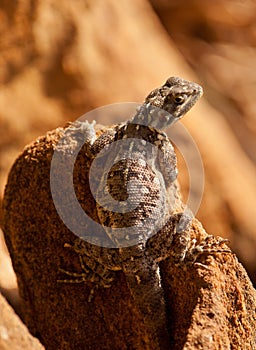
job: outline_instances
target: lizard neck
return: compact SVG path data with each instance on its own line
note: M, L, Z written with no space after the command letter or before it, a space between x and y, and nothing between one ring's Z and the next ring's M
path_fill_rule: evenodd
M166 111L149 103L143 103L137 110L135 115L127 122L130 123L142 125L143 125L155 128L159 130L161 130L172 124L178 120L180 118L176 118Z

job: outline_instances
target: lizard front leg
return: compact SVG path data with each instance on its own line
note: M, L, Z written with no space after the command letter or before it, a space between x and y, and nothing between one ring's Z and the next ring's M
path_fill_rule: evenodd
M182 264L198 264L203 265L197 261L203 255L213 255L217 253L224 253L233 254L230 248L226 247L225 244L229 241L221 237L210 235L206 235L200 242L195 239L191 239L191 221L189 217L189 223L186 228L180 231L176 231L179 226L179 222L183 217L184 213L179 213L177 214L173 214L162 229L154 236L149 239L146 244L146 254L150 256L154 261L159 262L172 257L175 263Z

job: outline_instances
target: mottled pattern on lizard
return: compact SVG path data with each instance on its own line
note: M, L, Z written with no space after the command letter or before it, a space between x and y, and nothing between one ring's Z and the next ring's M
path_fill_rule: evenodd
M115 277L115 271L122 270L126 276L127 284L148 330L155 342L152 348L157 349L168 349L168 335L164 296L161 284L158 265L160 261L166 259L170 253L173 237L178 235L179 243L174 256L179 260L183 260L191 244L189 232L190 218L182 217L182 213L174 214L175 205L177 168L175 152L165 133L159 130L180 119L195 103L202 94L202 88L197 84L178 78L171 77L167 80L164 85L153 91L146 97L145 101L131 120L117 127L111 132L103 135L96 140L92 124L86 123L75 123L74 130L83 128L87 135L87 141L91 146L91 156L96 158L100 151L108 147L115 142L116 147L113 152L100 158L100 166L111 167L111 171L103 173L103 178L96 179L99 187L95 189L96 195L98 218L105 229L107 237L118 247L110 249L92 245L78 238L74 246L66 245L78 253L83 273L68 272L62 269L62 272L73 277L69 282L76 283L89 281L94 282L97 287L110 287ZM154 146L148 152L144 154L145 147L148 143ZM138 186L138 182L143 184L142 188ZM177 230L177 223L181 224ZM132 228L128 232L125 228ZM115 228L125 229L119 231Z

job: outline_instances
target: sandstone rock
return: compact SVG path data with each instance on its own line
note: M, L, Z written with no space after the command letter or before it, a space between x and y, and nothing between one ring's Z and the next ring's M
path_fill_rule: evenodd
M228 237L253 277L255 273L255 222L250 219L256 216L254 201L256 196L255 167L252 157L254 148L251 141L255 139L253 132L254 100L253 78L255 74L252 43L254 39L254 2L240 2L220 1L209 4L201 0L173 2L153 1L162 21L170 31L170 37L146 0L139 0L135 2L110 0L77 2L62 0L57 3L53 0L33 1L20 1L14 6L9 2L4 2L0 8L1 22L1 43L0 106L1 110L0 121L0 189L2 194L9 169L21 148L36 137L70 119L74 119L94 107L122 101L141 101L145 94L171 75L177 75L200 82L203 77L208 97L219 82L219 93L212 96L212 104L215 108L228 110L229 122L202 100L184 121L198 144L205 165L206 183L203 201L198 216L209 232L219 233ZM193 64L201 79L195 78L186 61ZM228 48L225 41L229 39L242 46ZM219 45L213 50L213 41L222 39L226 46ZM227 106L229 100L235 100L238 110ZM214 81L214 87L209 87L209 81ZM106 119L103 124L114 122ZM227 96L225 103L221 94ZM183 51L183 57L176 47ZM236 86L231 91L228 86ZM248 84L249 77L253 81ZM184 172L180 165L180 172ZM183 191L186 186L182 184Z
M0 347L1 350L43 350L44 348L39 342L39 341L32 336L28 331L25 325L21 321L15 313L1 294L0 295Z
M10 173L4 199L4 234L16 274L23 305L23 317L31 332L39 338L47 349L88 349L92 348L103 349L154 349L153 342L145 332L145 327L127 287L124 274L120 271L110 289L94 288L94 295L90 294L94 283L59 283L58 279L63 279L60 268L75 272L81 271L78 255L64 247L65 243L73 244L75 236L64 224L57 213L52 200L50 185L50 170L52 155L63 129L59 128L29 145L16 161ZM172 349L208 349L231 348L256 349L255 309L256 293L246 273L233 254L221 251L202 254L196 265L184 264L177 267L173 262L170 253L170 259L161 264L161 274L166 298ZM84 146L77 159L74 172L74 183L80 203L93 218L97 220L88 185L88 169L89 165L88 150ZM206 234L200 224L195 221L191 236L201 243Z
M18 293L16 277L14 272L12 266L11 260L6 247L3 236L2 230L0 228L0 291L3 295L17 312L19 313L19 297Z

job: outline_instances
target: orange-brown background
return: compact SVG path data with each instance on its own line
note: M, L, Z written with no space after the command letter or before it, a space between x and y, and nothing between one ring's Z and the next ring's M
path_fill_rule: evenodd
M169 75L176 75L202 83L205 91L204 97L185 119L184 123L196 141L202 156L205 168L205 192L198 216L209 233L221 235L230 239L232 247L246 267L253 281L256 282L256 170L255 166L256 158L256 69L256 3L251 0L217 0L213 2L201 0L131 0L78 0L74 1L62 0L22 0L11 2L3 0L0 4L0 194L1 201L10 167L25 145L46 132L76 118L95 107L114 102L133 101L139 102L153 88L161 84ZM0 239L0 289L12 299L11 291L15 288L15 280L3 243ZM187 175L180 160L180 180L185 194ZM105 123L110 125L111 121L106 117Z

